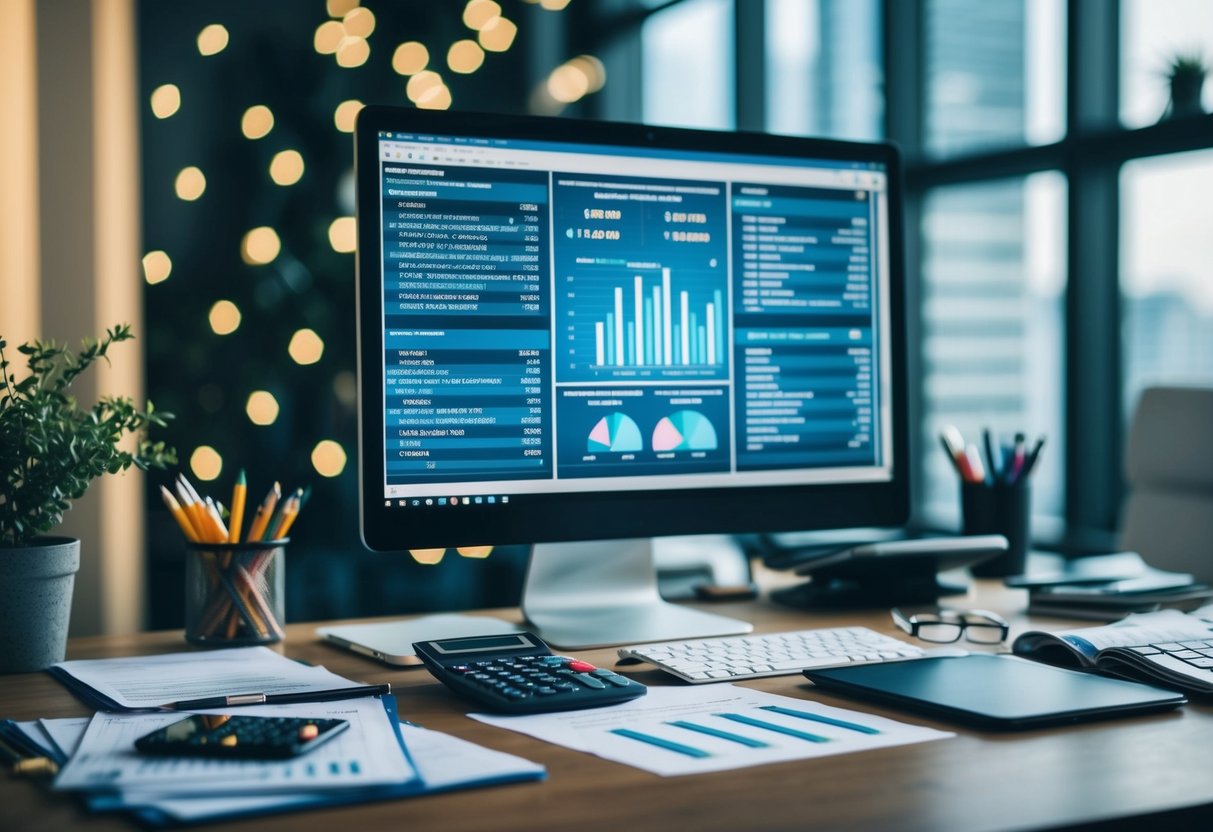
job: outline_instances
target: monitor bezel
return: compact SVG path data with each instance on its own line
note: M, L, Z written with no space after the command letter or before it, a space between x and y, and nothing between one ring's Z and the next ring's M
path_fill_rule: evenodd
M861 143L734 131L728 132L546 117L424 110L369 105L360 111L355 129L357 366L359 412L358 459L360 527L363 544L376 551L448 546L521 544L693 534L740 533L905 525L910 515L910 494L906 310L901 167L897 146L887 142ZM731 153L883 163L888 180L889 321L892 475L889 481L798 485L724 487L634 492L567 492L521 495L504 505L466 505L430 510L384 505L384 416L380 402L384 357L380 312L382 303L379 227L378 137L381 131Z

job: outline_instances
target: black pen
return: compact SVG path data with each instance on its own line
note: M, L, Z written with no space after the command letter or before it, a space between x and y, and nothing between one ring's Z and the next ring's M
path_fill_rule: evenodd
M206 709L265 704L290 704L324 702L390 694L392 686L386 684L362 686L320 691L308 691L284 694L253 693L211 697L169 703L159 706L163 710Z

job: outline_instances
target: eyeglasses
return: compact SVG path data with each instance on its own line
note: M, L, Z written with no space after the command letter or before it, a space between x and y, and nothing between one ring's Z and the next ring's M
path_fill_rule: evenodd
M895 607L891 612L896 625L911 636L925 641L937 643L950 643L959 641L963 633L966 640L973 643L998 644L1008 638L1009 624L1000 616L995 613L983 610L956 610L944 609L907 615Z

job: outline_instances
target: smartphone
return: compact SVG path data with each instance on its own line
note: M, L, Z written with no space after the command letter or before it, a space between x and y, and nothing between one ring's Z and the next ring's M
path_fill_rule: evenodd
M136 750L146 754L177 756L200 756L237 759L286 759L306 753L350 727L348 721L339 719L318 719L224 714L220 715L193 715L139 738L135 743Z

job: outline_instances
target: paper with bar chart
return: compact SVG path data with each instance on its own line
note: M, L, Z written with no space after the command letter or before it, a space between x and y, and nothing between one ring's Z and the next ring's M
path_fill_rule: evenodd
M829 706L809 700L776 695L729 684L688 687L650 687L647 696L620 705L588 710L516 717L470 714L474 719L661 775L672 776L728 770L762 764L791 761L948 738L955 734Z

